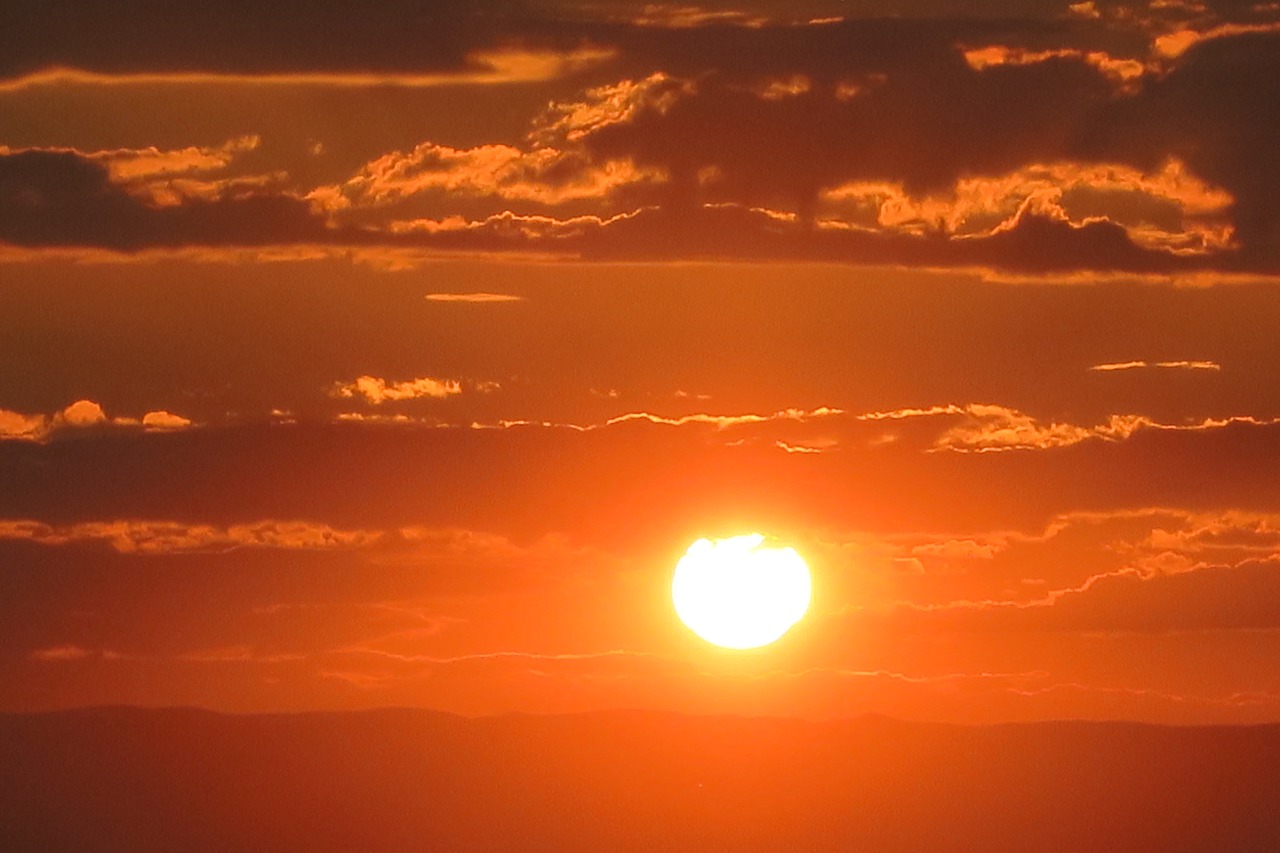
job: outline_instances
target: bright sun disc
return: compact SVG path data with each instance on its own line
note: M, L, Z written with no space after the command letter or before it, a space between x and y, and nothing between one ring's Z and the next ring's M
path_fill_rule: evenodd
M811 597L811 577L806 563L793 548L762 547L766 537L758 533L719 540L700 539L691 545L676 567L672 587L672 596L677 616L697 635L715 645L732 649L750 649L769 644L783 636L807 611Z

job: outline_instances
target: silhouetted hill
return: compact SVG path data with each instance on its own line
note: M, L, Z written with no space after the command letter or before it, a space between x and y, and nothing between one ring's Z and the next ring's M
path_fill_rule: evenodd
M686 716L635 712L542 717L465 718L418 710L229 717L204 711L109 708L33 715L0 715L0 848L7 851L524 850L569 851L658 850L897 850L1232 851L1280 849L1280 726L1177 728L1124 724L1060 723L969 728L869 718L830 722Z

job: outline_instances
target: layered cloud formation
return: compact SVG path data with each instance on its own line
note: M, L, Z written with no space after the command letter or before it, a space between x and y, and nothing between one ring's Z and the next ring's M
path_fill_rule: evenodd
M0 19L0 711L121 703L271 710L418 705L476 714L630 707L829 717L868 711L967 722L1078 717L1187 723L1280 720L1280 384L1280 160L1280 12L1274 4L1212 0L1025 2L985 0L645 3L572 0L361 6L348 2L97 4L51 0ZM724 656L685 633L669 607L670 571L691 540L753 531L776 535L805 555L814 570L814 610L780 644L755 656Z
M128 38L108 49L76 40L34 38L47 30L82 31L95 21L89 9L32 12L10 36L9 83L0 98L30 100L48 91L105 88L107 99L178 88L298 102L310 90L393 87L476 91L470 142L427 136L377 151L385 132L373 127L345 132L336 158L317 125L308 149L278 150L256 130L220 143L110 150L32 145L0 149L0 239L15 246L99 248L126 252L177 247L371 247L445 253L548 255L604 259L762 258L1004 270L1017 273L1088 272L1172 275L1208 270L1275 274L1280 240L1273 110L1280 21L1270 7L1163 3L1142 7L1079 4L1000 17L784 17L748 9L508 7L458 6L447 11L393 10L342 32L342 52L310 11L313 30L284 50L253 50L287 29L288 12L255 13L259 23L216 52L230 37L197 6L138 24L153 44L180 20L202 33L179 54L156 50L128 61ZM542 105L515 122L506 102L528 104L510 86L547 85Z

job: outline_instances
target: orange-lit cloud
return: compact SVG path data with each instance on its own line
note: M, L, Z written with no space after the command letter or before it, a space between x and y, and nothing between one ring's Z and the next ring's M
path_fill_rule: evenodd
M47 418L43 415L31 415L0 409L0 439L20 439L35 440L41 437L45 433L47 426Z
M658 72L639 80L624 80L614 84L593 88L586 91L582 101L551 102L543 115L536 120L532 138L547 143L562 139L571 142L577 142L592 134L611 126L631 122L643 111L654 111L660 115L665 114L681 96L696 92L695 84Z
M531 252L596 259L780 258L1032 271L1275 271L1273 168L1255 140L1268 139L1264 116L1269 94L1241 78L1268 79L1274 24L1261 12L1166 2L1138 10L1099 1L1072 6L1070 26L1041 27L1064 10L1011 23L994 41L989 27L957 18L940 27L910 19L891 32L855 16L812 28L772 19L754 27L695 26L687 29L636 25L631 14L605 27L583 9L554 40L527 19L477 17L470 9L434 13L457 38L408 52L379 21L381 54L364 29L330 57L303 47L246 67L241 54L184 63L167 53L151 62L85 55L83 63L103 79L185 80L196 89L218 80L347 84L576 79L549 92L528 133L478 129L463 142L423 130L386 146L344 183L309 160L244 176L198 177L256 144L251 133L223 144L121 149L100 176L113 186L127 180L138 204L108 193L75 157L6 157L22 191L1 199L0 236L14 245L114 248L339 245L362 251L380 245L448 252ZM610 221L622 208L657 207L669 223L618 221L613 228L502 235L495 208L518 201L520 217L557 204ZM759 212L757 236L693 218L687 211L702 203ZM33 38L15 47L14 79L57 58ZM680 5L655 7L639 17L698 23L727 12ZM904 234L949 236L943 247L879 240ZM60 188L57 216L27 202ZM244 34L253 40L288 24L265 12L264 29ZM45 32L61 24L35 12L24 25ZM1158 36L1158 62L1131 41ZM1213 99L1218 87L1241 93L1239 104ZM779 236L769 210L797 226ZM1025 214L1074 226L1049 230ZM315 184L294 183L289 174L314 174ZM812 228L846 232L813 239ZM992 237L977 247L955 237Z
M1229 23L1213 27L1206 30L1182 29L1156 37L1152 47L1159 56L1170 59L1180 57L1194 46L1203 42L1247 34L1267 34L1280 32L1280 22L1246 24L1242 23Z
M525 297L513 294L481 292L460 292L458 293L433 293L425 295L426 300L431 302L446 303L485 304L496 304L518 302L524 301Z
M500 199L532 201L552 205L577 200L602 198L621 188L638 183L661 181L664 176L656 169L640 169L626 160L611 160L594 164L580 153L545 147L524 150L508 145L484 145L466 150L425 142L410 152L389 153L366 164L358 174L341 185L317 188L307 196L322 210L335 212L354 207L389 204L421 193L434 192L465 196L493 196Z
M105 165L111 180L118 183L128 183L154 178L217 171L227 168L240 155L258 148L261 141L257 135L247 135L228 140L220 146L208 147L190 146L178 149L160 149L153 146L145 148L126 148L92 151L80 151L73 148L11 148L0 145L0 156L10 156L28 151L70 154Z
M1082 61L1097 68L1101 73L1121 85L1132 84L1149 71L1142 62L1134 59L1113 57L1103 51L1088 51L1066 48L1034 51L1021 48L995 45L978 48L971 48L963 51L965 62L976 71L1003 65L1028 65L1058 59L1072 59Z
M1069 14L1078 17L1092 20L1102 16L1098 9L1094 0L1085 0L1081 2L1069 4L1068 9Z
M62 422L72 427L86 427L98 425L106 422L107 418L101 406L90 400L80 400L70 405L59 414Z
M1213 371L1219 371L1223 368L1217 362L1206 360L1180 360L1153 362L1136 360L1134 361L1102 363L1090 366L1089 370L1107 372L1148 368Z
M834 442L819 444L810 444L790 443L778 440L774 443L778 448L789 454L819 454L828 451L834 446Z
M240 191L233 180L205 191L165 180L160 194L141 197L112 183L100 165L71 154L29 152L0 159L0 171L15 174L14 193L0 199L15 215L0 219L0 236L22 245L108 247L129 253L156 246L208 245L199 256L240 261L331 254L346 246L351 258L393 269L410 268L432 257L520 255L525 258L608 260L673 260L702 257L811 260L1037 272L1100 271L1157 274L1192 273L1224 263L1236 246L1235 231L1215 214L1189 211L1217 210L1192 181L1186 197L1178 186L1152 202L1132 193L1133 215L1112 211L1120 221L1091 213L1091 191L1045 187L1043 193L996 195L963 212L948 204L949 214L965 230L948 233L945 218L927 225L931 210L918 209L883 187L848 186L824 196L826 205L847 204L812 222L789 210L720 202L689 208L647 205L611 215L584 214L563 218L506 211L477 219L456 215L385 221L378 225L334 225L300 196L254 183ZM1178 180L1175 164L1160 172L1156 185ZM58 197L56 208L37 200Z
M697 27L715 24L721 25L726 24L750 27L762 26L768 21L768 17L755 13L730 9L709 9L694 5L680 5L656 3L644 5L638 15L630 19L632 23L644 27L661 27L677 29Z
M336 383L330 391L331 396L342 398L351 398L360 397L375 405L390 401L400 401L421 398L445 398L462 393L462 384L458 380L442 379L427 377L391 382L379 377L364 375L348 383Z
M1068 162L1029 166L1004 176L963 178L948 194L914 199L899 185L884 183L853 183L825 190L822 197L839 220L869 228L877 227L924 234L939 228L950 234L965 235L988 233L1011 226L1025 209L1081 226L1110 206L1107 218L1124 226L1137 244L1183 252L1217 251L1232 245L1232 230L1225 216L1233 197L1199 180L1178 160L1170 159L1157 171L1147 173L1119 164L1092 165Z
M1061 448L1092 439L1111 441L1123 440L1142 430L1175 431L1203 431L1220 429L1237 424L1270 425L1280 423L1280 418L1261 418L1253 416L1232 416L1202 419L1183 423L1164 423L1147 416L1132 414L1112 414L1102 424L1084 425L1061 422L1046 422L1010 407L988 404L948 405L923 408L912 408L860 414L855 419L867 421L896 420L926 417L960 417L961 421L946 428L934 441L931 449L964 452L988 452Z
M635 421L644 421L653 424L671 426L682 426L688 424L708 424L720 429L747 424L757 424L773 421L804 421L843 414L842 410L829 407L821 407L810 410L792 409L781 410L767 415L754 414L716 415L698 413L674 417L666 417L646 412L635 412L616 416L607 420L603 426L610 426Z
M517 47L475 51L466 61L466 66L455 71L438 73L301 71L253 74L230 72L100 72L67 67L53 66L0 81L0 92L19 92L37 88L63 86L114 87L167 85L328 87L365 88L388 86L415 88L451 85L483 85L529 83L552 80L610 60L616 53L609 48L583 47L567 51L523 49Z
M1111 415L1104 424L1085 426L1057 422L1045 423L1004 406L968 406L969 421L947 429L935 442L934 448L964 452L983 452L1028 449L1046 449L1070 446L1091 439L1114 441L1127 438L1140 430L1149 429L1177 431L1218 429L1235 423L1276 423L1277 419L1257 419L1249 416L1211 419L1185 424L1164 424L1141 415Z
M145 413L141 419L125 417L109 418L101 405L91 400L80 400L53 414L27 414L0 409L0 440L9 439L33 441L44 441L63 429L82 429L107 426L122 428L143 428L153 431L186 429L195 425L190 419L165 411L150 411Z
M28 541L51 546L75 544L105 544L120 553L148 555L245 548L302 549L306 550L366 547L380 541L384 534L379 531L337 529L327 525L296 521L280 521L270 520L224 527L159 520L122 520L53 525L31 520L0 520L0 539Z
M483 251L506 249L523 253L546 253L542 256L555 260L557 251L564 257L571 257L573 240L598 233L611 225L634 218L645 211L638 209L634 211L619 213L607 218L589 214L562 219L538 214L518 214L508 210L477 220L470 220L458 215L440 219L418 219L392 222L389 227L393 234L409 236L420 235L425 237L458 238L460 249L468 244L460 241L473 240L472 245Z
M68 643L67 646L54 646L34 649L28 657L33 661L44 663L65 663L90 660L90 658L99 658L106 661L120 660L120 654L109 651L97 651Z
M192 146L178 149L142 148L125 148L91 151L53 147L12 149L0 145L0 156L13 156L32 153L36 155L63 155L104 166L107 181L148 205L156 207L175 207L189 200L216 202L225 198L242 198L266 192L277 192L289 179L285 172L214 177L210 174L227 170L236 159L260 147L260 139L256 134L229 139L221 145L208 147Z
M177 430L184 429L193 425L192 420L166 411L161 410L147 412L140 421L145 428L158 431Z

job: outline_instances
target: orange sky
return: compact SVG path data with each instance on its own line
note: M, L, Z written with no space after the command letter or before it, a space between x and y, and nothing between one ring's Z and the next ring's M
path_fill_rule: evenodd
M982 2L502 3L327 5L298 2L253 6L31 4L0 20L0 710L129 703L250 711L409 705L472 713L638 708L835 717L871 712L961 722L1074 718L1243 723L1280 717L1280 160L1280 10L1246 2ZM668 601L671 570L692 539L760 530L795 546L815 573L811 614L776 645L749 654L716 651L681 627Z

